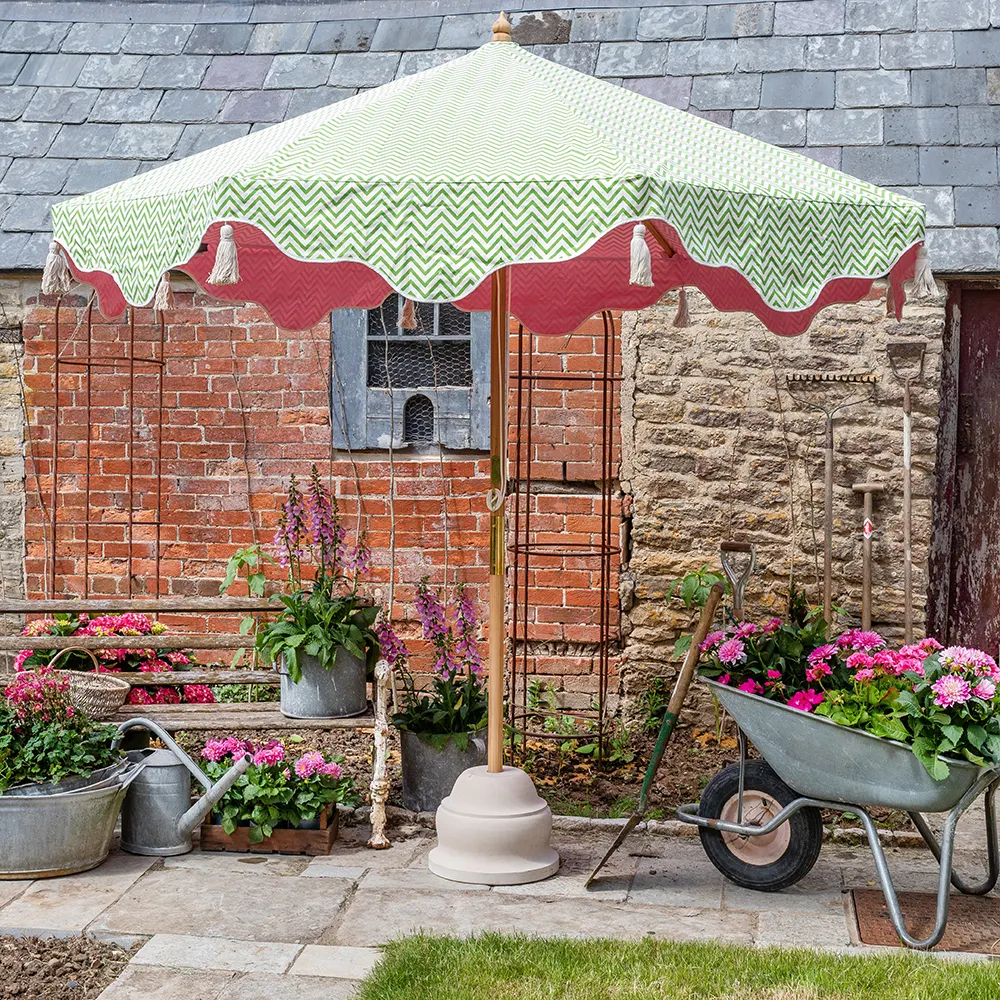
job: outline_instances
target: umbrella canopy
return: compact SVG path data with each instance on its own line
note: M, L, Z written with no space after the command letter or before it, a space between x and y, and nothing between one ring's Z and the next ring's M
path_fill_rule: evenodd
M53 207L55 239L67 252L76 276L96 287L106 316L150 301L164 272L182 269L216 297L258 301L280 326L306 328L334 307L375 307L393 289L410 298L488 309L491 273L509 266L510 311L537 333L566 333L600 308L642 308L673 287L695 284L718 308L750 310L777 333L801 333L822 305L863 297L875 278L890 276L901 309L903 280L911 276L924 229L924 206L807 159L538 57L513 44L488 44L464 57ZM644 284L630 284L630 244L636 222L646 222L652 272ZM222 224L232 224L239 265L223 285L210 282Z

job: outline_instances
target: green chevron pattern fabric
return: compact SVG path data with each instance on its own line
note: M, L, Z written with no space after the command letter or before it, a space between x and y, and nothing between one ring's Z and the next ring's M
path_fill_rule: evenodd
M455 301L468 293L489 273L506 264L568 260L581 254L601 236L622 223L658 217L674 227L691 257L702 264L733 267L748 279L766 303L777 310L802 310L833 277L883 277L904 251L924 237L924 206L807 159L543 59L511 43L489 43L464 57L53 207L55 238L67 249L78 269L111 273L131 304L149 303L161 274L191 258L212 222L241 221L256 225L293 259L318 262L362 261L380 273L396 290L422 301Z

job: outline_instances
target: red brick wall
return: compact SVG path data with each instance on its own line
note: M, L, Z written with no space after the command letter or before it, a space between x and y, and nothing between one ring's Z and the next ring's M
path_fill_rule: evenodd
M221 305L198 294L180 292L165 317L160 553L161 594L216 596L227 558L236 548L271 537L288 476L305 476L314 462L331 478L349 524L366 527L374 553L372 581L384 588L389 579L389 539L394 517L396 552L395 616L408 620L416 583L426 574L437 584L461 580L477 588L482 611L486 596L488 459L484 454L395 453L392 476L387 453L331 453L328 399L329 324L299 334L277 330L258 307ZM160 328L149 310L137 309L134 335L126 323L108 324L94 310L90 335L94 360L120 360L115 367L92 368L90 406L90 545L85 546L84 501L87 479L87 395L84 368L61 366L55 595L83 594L85 565L92 594L128 594L129 548L134 594L155 593L154 526L137 524L128 543L129 472L129 365L123 361L133 335L136 359L158 356ZM600 469L600 394L584 383L565 382L534 389L533 478L546 481L532 502L533 537L555 545L600 540L600 501L592 495ZM530 580L534 637L556 645L543 647L539 667L574 691L589 691L597 624L597 562L592 559L538 556ZM42 596L50 586L49 571L56 317L51 303L32 307L24 325L29 451L27 466L27 578L29 594ZM158 492L155 473L160 396L154 365L134 362L132 488L136 523L154 519ZM593 320L572 336L540 340L533 357L534 371L601 371L604 326ZM73 300L59 312L60 358L83 357L87 351L87 311L83 300ZM517 392L511 392L511 438L516 434Z

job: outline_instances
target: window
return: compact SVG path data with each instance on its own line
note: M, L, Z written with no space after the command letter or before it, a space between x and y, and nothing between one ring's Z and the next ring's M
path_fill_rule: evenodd
M449 304L414 303L415 330L404 329L401 325L404 300L394 293L379 307L370 310L344 309L332 313L332 347L336 365L331 409L336 447L367 448L422 448L438 444L455 449L488 449L489 313L467 313Z

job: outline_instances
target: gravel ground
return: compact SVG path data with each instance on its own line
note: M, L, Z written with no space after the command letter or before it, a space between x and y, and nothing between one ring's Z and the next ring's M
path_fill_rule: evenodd
M0 998L7 1000L94 1000L122 972L130 957L131 953L115 945L96 942L81 936L67 939L52 939L0 937Z

